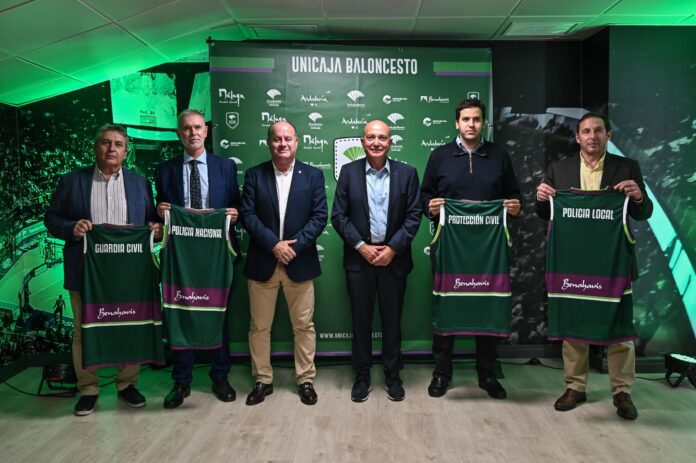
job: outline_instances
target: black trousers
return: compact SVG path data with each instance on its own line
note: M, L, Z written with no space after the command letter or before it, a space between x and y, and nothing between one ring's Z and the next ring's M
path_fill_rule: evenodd
M376 297L379 304L382 328L382 351L385 374L388 378L398 378L401 367L401 319L404 296L406 285L406 277L397 276L390 267L377 267L366 264L362 271L346 271L347 287L351 303L353 335L352 342L352 366L358 378L369 380L372 363L372 322Z
M208 351L211 368L209 371L209 376L214 383L218 383L226 378L231 368L231 363L227 319L227 314L223 322L222 333L222 346L216 349L212 349ZM173 381L185 385L190 385L193 379L192 372L195 362L194 349L186 349L184 350L172 350L174 365L173 363L172 376Z
M479 379L490 378L496 378L496 367L498 338L494 336L475 336L476 348L476 369ZM452 362L455 338L454 334L450 336L433 335L433 341L432 350L436 365L433 373L433 377L439 376L446 378L448 382L452 379L453 369Z

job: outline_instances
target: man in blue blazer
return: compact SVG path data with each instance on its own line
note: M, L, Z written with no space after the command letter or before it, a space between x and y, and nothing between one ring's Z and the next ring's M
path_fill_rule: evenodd
M278 289L282 286L287 303L294 334L294 351L296 379L302 404L312 405L317 402L317 395L312 385L316 372L314 361L316 338L313 321L314 303L313 279L321 274L316 243L326 224L328 215L324 179L321 171L295 159L299 141L294 126L287 122L277 122L269 128L267 142L273 159L248 170L245 175L241 211L241 220L250 238L244 274L248 279L251 318L250 322L249 343L252 360L252 372L257 380L246 401L247 405L257 405L273 392L273 375L270 357L270 334L276 303Z
M376 120L366 124L361 142L367 157L347 164L341 170L335 194L331 217L334 228L344 241L344 265L349 296L351 301L353 333L352 348L352 366L357 374L350 398L356 402L366 401L369 393L372 345L371 329L376 296L379 301L382 326L382 351L388 399L399 402L406 397L400 377L401 361L401 317L407 277L413 267L411 243L419 227L421 210L417 169L387 157L391 142L389 127L384 122Z
M156 232L156 236L161 238L161 225L157 223L157 217L154 206L151 187L144 178L122 167L126 155L128 139L124 128L116 125L104 125L97 132L94 143L95 165L73 171L62 176L55 194L46 212L44 222L50 234L65 241L64 254L64 288L69 291L74 321L74 332L72 348L73 361L78 380L77 386L81 396L74 409L75 416L88 415L94 410L99 392L99 379L96 373L82 368L82 346L81 325L82 313L81 284L83 241L85 234L92 229L92 225L103 223L144 225L149 224ZM118 391L119 400L134 408L146 405L145 399L135 387L139 371L139 365L129 365L120 369L115 381Z
M179 113L177 133L184 147L184 153L159 165L156 170L157 211L160 217L164 217L164 211L171 208L171 204L196 209L213 209L226 208L233 222L237 221L240 198L235 162L206 152L204 144L207 134L207 128L203 114L196 110L188 109ZM209 351L211 366L209 373L212 383L212 389L217 398L224 402L234 401L237 394L227 380L231 365L228 336L228 329L226 321L221 328L223 337L222 347ZM164 400L164 408L171 409L180 406L190 394L190 387L194 362L194 350L172 350L174 361L172 376L174 386ZM232 240L233 248L240 253L234 234Z

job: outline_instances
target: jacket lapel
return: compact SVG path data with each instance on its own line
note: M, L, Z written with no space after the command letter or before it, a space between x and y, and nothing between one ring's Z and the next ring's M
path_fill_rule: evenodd
M367 182L366 165L367 161L366 158L362 158L360 165L360 169L358 177L359 186L363 204L365 216L369 226L369 206L367 186Z

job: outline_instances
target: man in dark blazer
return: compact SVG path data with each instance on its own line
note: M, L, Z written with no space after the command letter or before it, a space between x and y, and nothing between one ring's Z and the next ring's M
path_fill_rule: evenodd
M294 334L294 351L296 379L302 404L312 405L318 401L313 382L316 372L314 361L316 338L313 321L314 303L313 279L321 274L316 241L326 225L328 215L324 179L320 170L295 159L299 141L294 126L287 122L278 122L269 127L267 141L272 159L246 171L243 189L241 220L250 238L244 274L248 279L251 318L250 322L249 345L252 361L252 372L257 382L245 401L249 405L259 404L273 391L273 375L270 358L271 348L270 332L275 310L278 289L282 286L287 303Z
M574 156L555 162L548 167L545 178L537 189L537 215L548 221L550 217L550 196L555 196L556 190L574 188L593 190L610 188L624 192L630 198L628 214L636 220L646 220L652 215L653 205L646 192L641 172L638 163L634 160L613 155L605 150L611 135L609 121L603 114L587 113L580 119L576 132L576 140L580 147L579 156ZM631 420L637 418L637 411L630 397L631 388L635 380L635 353L633 340L610 345L607 352L609 373L614 405L617 409L617 414L623 418ZM588 355L589 345L579 342L564 340L562 350L566 391L554 404L555 410L566 411L575 408L577 404L586 401L586 390L589 365ZM634 260L632 273L635 279L638 275Z
M178 115L178 135L184 147L184 153L159 165L156 170L157 211L160 217L164 217L164 211L171 208L171 204L196 209L214 209L225 208L233 223L237 220L240 200L236 166L234 161L206 152L204 144L207 134L207 128L203 114L196 110L186 109ZM228 329L226 321L222 327L222 347L208 351L211 364L209 373L212 383L212 390L218 399L224 402L234 401L237 394L229 383L227 378L231 365L228 336ZM172 350L174 361L172 376L174 386L164 400L164 408L172 409L181 405L185 397L189 397L194 361L194 350ZM233 234L231 242L239 255L239 248Z
M352 345L352 366L356 373L356 379L351 392L351 400L358 402L366 401L369 394L372 346L372 321L376 296L379 301L382 326L382 351L388 399L399 402L406 397L399 372L401 368L401 317L407 277L413 267L411 243L419 227L421 210L417 169L387 157L391 142L389 127L384 122L376 120L366 124L361 142L367 157L352 162L342 167L336 189L331 218L334 228L344 241L344 264L348 291L351 302L353 332Z
M151 187L144 178L122 167L126 155L128 139L124 128L116 125L104 125L97 132L93 147L96 159L95 165L73 171L63 176L46 212L44 222L50 234L65 241L64 252L64 288L69 291L74 322L74 332L72 348L73 361L78 380L77 386L81 396L74 409L75 415L82 416L90 414L95 407L99 391L99 378L95 372L86 370L82 366L82 348L81 325L82 313L81 284L83 245L83 238L94 224L106 223L143 225L148 224L156 230L156 235L161 238L161 229L154 207ZM145 406L145 399L135 388L140 366L130 365L120 369L115 381L118 391L119 400L133 407Z

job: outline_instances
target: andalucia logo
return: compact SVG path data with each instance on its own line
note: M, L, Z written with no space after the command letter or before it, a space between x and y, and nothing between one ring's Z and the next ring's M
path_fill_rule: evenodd
M334 140L334 175L337 182L338 180L341 169L344 165L361 158L365 157L365 154L361 144L360 138L356 137L348 137L344 138L338 138Z

